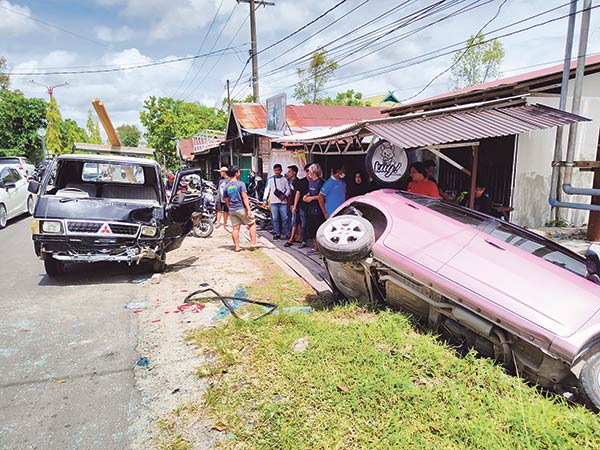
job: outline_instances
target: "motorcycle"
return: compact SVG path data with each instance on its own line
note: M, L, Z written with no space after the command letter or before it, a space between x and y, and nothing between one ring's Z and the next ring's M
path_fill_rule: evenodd
M192 216L193 222L192 232L195 237L202 238L207 238L214 232L214 221L216 216L215 207L214 187L207 183L197 176L193 175L182 180L180 191L187 195L191 195L198 196L199 199L196 210Z
M255 218L256 223L259 230L266 230L272 227L271 214L270 208L258 199L248 196L249 201L251 210Z
M256 198L262 198L264 193L265 188L265 184L262 178L255 171L251 171L249 176L248 191L248 196Z

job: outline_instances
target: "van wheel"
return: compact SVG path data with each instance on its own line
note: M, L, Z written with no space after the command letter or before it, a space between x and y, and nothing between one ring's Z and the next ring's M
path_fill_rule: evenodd
M27 200L27 212L29 215L33 215L34 213L35 205L35 201L33 197L33 196L30 195Z
M65 271L64 263L52 257L52 255L47 254L44 258L44 265L46 273L49 277L54 277L64 275Z
M375 233L373 227L370 222L360 216L348 215L339 215L331 218L324 222L319 228L316 235L317 243L322 254L328 259L338 262L344 262L360 260L366 257L370 254L375 238Z
M585 363L580 374L579 381L580 387L588 403L596 412L600 411L600 352L591 356Z

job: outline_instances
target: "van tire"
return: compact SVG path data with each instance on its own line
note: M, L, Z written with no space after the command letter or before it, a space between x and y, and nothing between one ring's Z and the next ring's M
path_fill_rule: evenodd
M361 260L367 257L371 252L375 238L374 228L370 222L362 217L351 215L342 215L332 217L323 223L317 231L316 238L320 252L328 259L337 262L345 262Z
M587 402L592 409L597 412L600 411L600 352L594 354L585 362L579 377L579 382L581 390Z

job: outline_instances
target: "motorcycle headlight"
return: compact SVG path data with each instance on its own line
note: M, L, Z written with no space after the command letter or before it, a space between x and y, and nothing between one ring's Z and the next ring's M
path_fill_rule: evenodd
M43 221L42 224L42 232L44 233L55 234L62 234L63 232L63 227L61 222L57 221Z
M154 237L157 233L157 228L152 226L142 226L141 229L141 235L147 237Z

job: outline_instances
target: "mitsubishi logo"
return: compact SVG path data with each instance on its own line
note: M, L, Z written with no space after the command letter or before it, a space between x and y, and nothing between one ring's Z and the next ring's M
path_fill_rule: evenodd
M112 230L110 228L108 224L104 224L101 228L99 232L101 234L112 234Z

